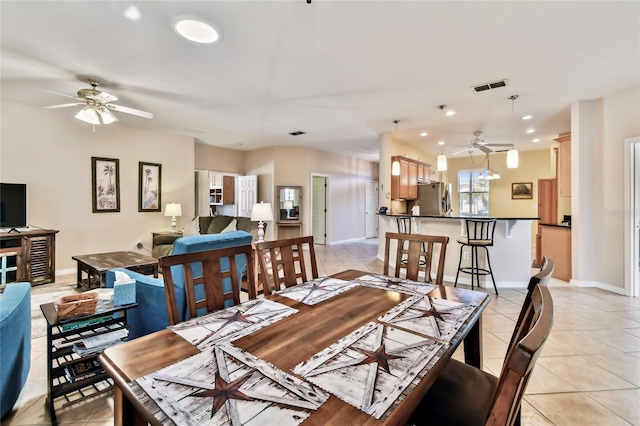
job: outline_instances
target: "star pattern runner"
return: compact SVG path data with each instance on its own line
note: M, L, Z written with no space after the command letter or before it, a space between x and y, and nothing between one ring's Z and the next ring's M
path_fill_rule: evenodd
M230 344L222 344L136 380L130 384L134 392L147 393L146 404L155 404L147 407L163 425L228 425L241 426L248 423L261 424L276 424L280 426L294 426L299 424L328 399L329 395L317 388Z
M278 291L277 294L303 303L309 305L313 305L331 298L356 286L358 284L353 281L346 281L328 277L314 279L304 283Z
M411 295L424 295L432 291L436 286L432 284L413 281L405 279L387 276L379 274L370 274L358 278L353 281L359 285L393 291Z
M333 394L344 401L378 419L382 419L392 408L401 395L410 391L427 372L429 363L443 344L412 333L381 324L371 322L358 329L295 367L293 372Z

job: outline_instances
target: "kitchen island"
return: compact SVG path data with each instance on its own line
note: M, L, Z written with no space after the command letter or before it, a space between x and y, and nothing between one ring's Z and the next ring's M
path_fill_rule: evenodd
M495 230L493 247L489 247L492 268L497 287L508 288L526 288L531 275L532 253L532 224L538 217L496 217L497 222ZM465 221L468 217L454 216L444 216L393 214L387 215L379 213L379 237L378 258L384 259L385 232L398 232L396 217L409 217L412 221L411 231L416 234L435 235L449 236L444 273L444 280L448 282L455 282L460 252L460 244L455 240L466 234ZM481 277L480 283L481 287L492 287L491 277ZM461 273L457 283L470 284L470 275ZM480 251L480 264L485 263L484 252ZM470 259L462 259L463 266L470 266ZM390 264L394 265L394 259L390 259Z

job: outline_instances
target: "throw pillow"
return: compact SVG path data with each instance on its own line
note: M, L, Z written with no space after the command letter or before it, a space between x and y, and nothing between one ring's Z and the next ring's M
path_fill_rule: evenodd
M216 234L221 232L225 228L229 225L234 218L230 216L223 215L213 216L207 231L207 234Z
M187 236L198 235L200 234L199 225L199 219L196 217L195 219L182 229L182 232L183 236Z
M220 233L223 233L235 231L237 230L237 226L236 228L237 223L236 219L233 219L229 225L223 229Z

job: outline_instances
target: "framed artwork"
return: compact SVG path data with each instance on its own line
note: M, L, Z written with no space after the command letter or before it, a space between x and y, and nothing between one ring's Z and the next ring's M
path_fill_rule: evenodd
M155 163L139 162L139 176L138 199L138 212L161 212L161 177L162 165Z
M511 198L515 200L518 199L532 199L533 197L532 186L532 182L521 182L517 183L512 183L511 194Z
M120 196L119 173L119 160L107 158L91 157L92 169L92 209L93 213L110 212L120 212Z

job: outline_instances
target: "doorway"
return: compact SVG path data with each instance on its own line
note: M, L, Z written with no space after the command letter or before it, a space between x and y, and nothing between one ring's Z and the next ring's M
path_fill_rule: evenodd
M327 197L329 189L329 181L330 177L327 175L312 174L311 213L312 233L315 244L327 245Z
M378 208L378 182L374 181L366 181L365 200L365 238L374 238L378 236L378 216L376 215Z
M640 137L626 139L625 156L625 200L626 207L625 211L628 212L625 222L625 294L629 296L636 297L640 296Z

